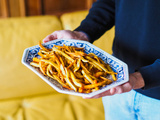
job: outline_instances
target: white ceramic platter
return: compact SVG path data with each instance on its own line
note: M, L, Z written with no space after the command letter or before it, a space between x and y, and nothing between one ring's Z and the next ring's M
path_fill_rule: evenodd
M65 45L69 46L84 47L85 52L88 53L93 53L99 57L106 63L107 63L111 66L112 70L118 73L117 76L117 81L114 82L109 85L106 86L97 91L90 93L79 93L72 90L67 90L69 89L64 88L55 80L48 77L44 75L36 68L31 66L30 63L31 62L33 57L37 57L38 55L39 49L40 49L38 45L25 49L22 59L22 63L30 69L40 77L47 83L57 91L61 93L67 94L80 96L85 97L91 97L101 93L111 88L122 84L128 81L128 68L127 64L123 62L111 55L107 53L99 48L88 42L79 40L69 39L58 39L46 43L44 44L43 45L48 48L52 48L54 44L55 45L58 45L63 46L64 43Z

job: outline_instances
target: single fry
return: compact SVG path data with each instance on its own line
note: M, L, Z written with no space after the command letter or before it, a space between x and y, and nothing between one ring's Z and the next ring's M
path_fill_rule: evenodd
M33 58L33 62L39 63L40 61L41 60L35 57Z
M82 70L82 73L85 78L86 78L92 85L94 81L93 80L87 73L86 74L84 70Z
M108 73L109 71L104 67L105 66L95 60L88 56L85 57L93 63L94 66L95 64L95 68L96 67L100 68L99 67L103 70Z
M58 75L51 75L50 73L50 69L51 65L49 65L47 66L47 70L46 74L51 78L56 79L63 87L67 87L69 86L64 83L63 84L63 80L62 82L59 77L56 76Z
M76 66L75 64L74 72L78 71L80 68L81 59L78 59L77 62Z
M66 75L66 79L65 77L67 84L68 82L68 84L73 90L77 91L77 88L76 87L72 82L69 77L69 70L68 72L67 68L65 68Z
M40 48L47 52L50 51L50 50L44 47L41 43L40 41L39 44L38 44Z
M57 52L62 55L70 61L73 62L75 61L69 56L63 52L55 48L52 48L53 51Z
M50 64L58 71L59 71L58 66L57 64L52 61L43 59L41 59L41 62L44 62Z
M43 61L41 61L39 62L40 70L44 75L46 75L46 68Z
M114 81L116 81L116 78L115 73L111 73L111 75ZM110 66L108 65L107 64L107 69L111 72L113 72Z
M74 74L71 70L69 70L71 77L72 80L74 84L78 87L82 87L82 83L78 82L81 81L77 79Z
M35 67L40 67L39 63L33 62L32 62L29 64Z

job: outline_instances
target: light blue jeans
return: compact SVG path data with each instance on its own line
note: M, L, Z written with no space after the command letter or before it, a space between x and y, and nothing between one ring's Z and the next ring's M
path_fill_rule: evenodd
M109 96L105 97L102 98L105 112L105 120L160 120L160 100L154 99L143 95L133 90L129 92L121 94L117 94L113 96Z

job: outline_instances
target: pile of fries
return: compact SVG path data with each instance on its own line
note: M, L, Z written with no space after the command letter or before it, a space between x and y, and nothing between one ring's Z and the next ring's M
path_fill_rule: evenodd
M39 68L40 71L45 75L53 79L58 81L62 86L68 89L73 90L77 92L84 93L89 93L100 89L100 88L112 83L112 81L116 81L116 74L118 73L113 72L109 65L105 63L98 57L95 54L91 53L87 54L85 53L83 48L79 48L72 46L65 46L67 45L60 46L54 45L52 49L48 49L46 48L39 42L40 49L38 53L39 57L34 57L33 60L30 64L32 66ZM112 77L112 79L107 79L108 75Z

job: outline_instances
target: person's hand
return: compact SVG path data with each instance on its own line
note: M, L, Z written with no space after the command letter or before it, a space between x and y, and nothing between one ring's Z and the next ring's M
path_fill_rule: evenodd
M143 78L141 74L142 73L136 72L129 75L129 80L128 82L123 84L110 89L111 90L108 90L104 92L99 94L92 97L84 97L85 99L98 98L106 96L110 96L115 94L119 94L131 91L133 89L138 89L144 87L145 85Z
M63 30L59 30L61 31L56 31L51 34L47 36L43 39L43 43L44 43L57 39L64 39L62 38L71 39L76 39L80 40L89 41L89 40L86 34L82 32L77 31Z

